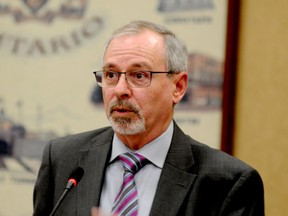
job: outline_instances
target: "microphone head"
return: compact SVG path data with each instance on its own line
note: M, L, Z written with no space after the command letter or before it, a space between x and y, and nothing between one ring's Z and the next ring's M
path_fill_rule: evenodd
M75 187L80 181L83 176L84 172L83 168L79 167L78 167L74 169L71 173L68 179L68 183L67 186L67 188L69 183L69 189L72 185L73 186Z

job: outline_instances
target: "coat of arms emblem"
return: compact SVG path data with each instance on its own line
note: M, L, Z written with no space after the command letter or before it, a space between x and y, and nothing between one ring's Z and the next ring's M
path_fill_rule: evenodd
M43 6L44 6L47 1L48 0L22 0L29 9L34 13L35 13Z
M84 15L88 0L61 0L57 1L49 0L20 0L7 3L1 3L1 0L0 1L0 15L12 15L17 23L30 21L31 20L43 22L50 23L56 18L69 19L81 19Z

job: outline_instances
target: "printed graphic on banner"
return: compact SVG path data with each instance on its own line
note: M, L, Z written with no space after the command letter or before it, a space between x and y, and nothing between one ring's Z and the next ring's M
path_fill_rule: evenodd
M83 17L85 10L87 6L87 0L80 0L76 1L66 0L62 0L57 1L56 8L49 7L50 2L52 4L53 1L43 0L22 0L23 5L16 6L11 3L0 3L0 15L11 15L17 23L31 21L31 20L49 23L53 22L56 18L69 19L80 19Z
M60 1L36 0L20 0L7 3L0 3L0 16L5 17L9 16L13 19L16 28L23 28L25 31L17 33L11 33L15 31L0 31L0 41L1 45L0 49L5 50L15 55L25 55L29 56L40 55L50 55L68 52L81 46L86 40L95 38L103 30L103 20L98 16L85 17L85 12L87 8L87 0L64 0ZM46 31L48 31L48 35L41 34L33 36L28 34L26 26L33 23L37 29L37 27L46 27ZM70 25L74 22L77 27L71 28L67 28L67 31L61 34L54 30L59 23L60 22L66 22L66 25Z

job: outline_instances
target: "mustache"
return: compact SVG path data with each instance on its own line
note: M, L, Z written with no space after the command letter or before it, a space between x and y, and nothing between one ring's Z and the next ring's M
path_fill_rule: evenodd
M116 100L111 102L109 105L109 111L110 115L112 113L114 109L119 108L123 109L127 109L134 112L139 115L140 110L138 106L137 105L130 102L124 99L119 99L121 100Z

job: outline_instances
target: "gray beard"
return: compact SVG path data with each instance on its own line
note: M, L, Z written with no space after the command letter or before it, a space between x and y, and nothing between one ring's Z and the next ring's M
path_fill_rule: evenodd
M145 120L146 119L142 118L135 120L130 119L132 118L127 118L113 117L109 116L108 118L111 125L114 131L120 133L118 134L127 135L133 135L141 133L145 131Z
M118 100L114 101L109 104L109 112L108 119L114 131L119 133L123 135L133 135L141 133L145 131L145 119L141 113L137 105L135 105L131 103L124 99L120 100ZM137 118L135 119L127 117L113 117L112 114L112 109L116 107L124 107L131 109L137 116Z

